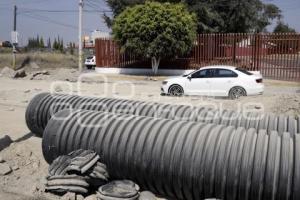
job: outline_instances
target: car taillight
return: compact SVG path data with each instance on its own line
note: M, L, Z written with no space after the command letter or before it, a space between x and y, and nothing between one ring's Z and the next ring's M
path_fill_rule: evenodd
M263 83L263 79L256 79L256 82L259 83Z

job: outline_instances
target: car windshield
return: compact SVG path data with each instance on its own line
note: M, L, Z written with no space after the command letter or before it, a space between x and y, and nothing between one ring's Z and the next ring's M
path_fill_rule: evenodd
M245 74L250 75L254 75L252 73L244 69L240 68L236 68L236 70Z
M87 59L93 59L92 55L91 57L87 57Z
M190 75L196 71L193 71L189 73L182 76L182 77L186 77Z

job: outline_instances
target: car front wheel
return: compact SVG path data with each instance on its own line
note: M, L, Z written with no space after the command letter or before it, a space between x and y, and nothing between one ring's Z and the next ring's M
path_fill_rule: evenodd
M246 92L244 88L237 86L232 88L231 88L229 92L229 98L232 99L237 99L242 96L246 96Z
M185 93L184 92L183 88L179 85L174 85L170 86L169 90L169 94L173 96L181 96Z

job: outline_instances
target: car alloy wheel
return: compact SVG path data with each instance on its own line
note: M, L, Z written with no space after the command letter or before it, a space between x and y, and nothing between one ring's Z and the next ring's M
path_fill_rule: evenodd
M183 88L181 86L177 85L172 85L174 86L171 86L169 90L169 94L173 96L182 96L184 93Z
M245 90L243 88L239 87L234 87L230 90L229 95L229 97L232 99L237 99L242 96L245 96L246 94Z

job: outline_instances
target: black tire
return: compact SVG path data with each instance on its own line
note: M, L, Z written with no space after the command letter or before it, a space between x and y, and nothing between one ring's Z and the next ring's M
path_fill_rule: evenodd
M168 91L168 93L172 96L180 96L184 95L184 91L182 87L179 85L171 85Z
M234 86L236 87L231 88L228 95L230 99L237 99L242 96L246 96L247 94L245 89L239 86Z
M90 70L94 68L93 67L92 65L86 65L86 68Z

